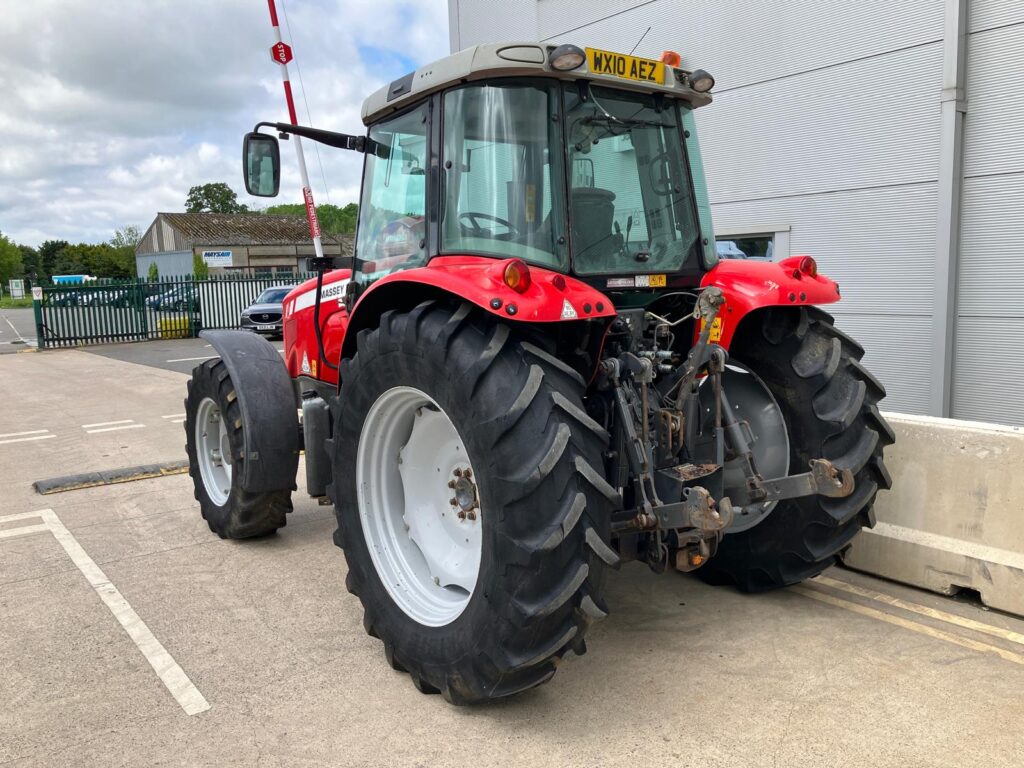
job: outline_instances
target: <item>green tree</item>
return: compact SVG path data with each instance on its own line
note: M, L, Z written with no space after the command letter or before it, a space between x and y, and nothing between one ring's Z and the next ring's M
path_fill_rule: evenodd
M110 241L111 245L116 248L130 248L134 250L142 238L142 233L138 227L133 225L126 225L126 226L116 229L114 235Z
M135 264L134 253L131 248L115 248L108 243L96 244L79 243L74 245L69 245L61 250L57 257L54 274L86 274L103 278L132 278L135 274Z
M209 276L209 267L200 254L194 252L193 259L193 273L195 278L199 280L206 280Z
M57 261L62 251L69 246L69 242L62 240L49 240L42 243L38 248L39 264L39 277L40 281L47 281L55 274L61 274L56 269Z
M354 202L343 207L327 204L317 205L316 210L322 232L329 234L351 233L355 231L358 212L358 206ZM292 215L306 217L305 206L301 203L294 204L280 204L267 207L263 213L273 215Z
M24 275L31 280L31 285L36 285L41 283L44 279L42 273L37 250L29 246L23 245L17 245L21 252L22 258Z
M238 203L236 194L226 183L216 182L190 187L185 203L185 210L189 213L209 212L218 213L242 213L248 211L248 206Z
M159 270L156 262L154 261L149 264L147 277L149 281L156 282L159 278Z
M23 273L23 265L21 249L14 243L0 232L0 283L6 291L9 279L21 277Z

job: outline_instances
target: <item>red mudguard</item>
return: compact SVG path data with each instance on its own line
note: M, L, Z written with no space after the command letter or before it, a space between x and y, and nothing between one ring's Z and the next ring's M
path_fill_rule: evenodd
M800 270L801 256L795 256L776 262L767 262L748 260L723 260L703 276L701 287L716 286L723 291L726 303L720 311L711 335L711 340L728 349L740 321L753 310L769 306L798 306L836 303L840 298L839 285L821 274L811 275Z
M505 284L504 273L510 260L473 256L445 256L435 258L426 266L395 272L376 281L361 296L351 313L354 318L371 297L400 283L415 284L445 291L507 321L556 322L612 317L616 313L610 299L599 291L576 279L536 266L529 266L530 284L521 294ZM337 383L337 372L325 366L319 358L314 330L313 315L316 280L310 280L295 288L284 300L285 363L292 378L305 376L332 383ZM345 288L351 280L351 270L338 270L325 275L320 315L325 352L330 360L339 359L350 317L342 304Z

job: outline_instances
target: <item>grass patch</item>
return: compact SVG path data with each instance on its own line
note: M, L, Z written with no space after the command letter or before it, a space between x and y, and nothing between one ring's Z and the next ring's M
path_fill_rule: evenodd
M15 299L8 297L0 298L0 308L6 309L17 308L32 308L32 300L30 297Z

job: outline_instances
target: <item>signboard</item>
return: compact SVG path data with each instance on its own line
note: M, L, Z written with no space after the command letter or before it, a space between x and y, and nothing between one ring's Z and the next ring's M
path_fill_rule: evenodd
M34 301L43 301L43 292L42 287L35 286L31 289L32 291L32 297Z
M10 293L12 298L17 299L24 298L25 294L24 281L20 279L11 279L9 282Z
M291 61L293 57L291 47L283 42L279 42L271 47L271 52L273 60L283 65L285 65Z
M202 258L205 264L210 267L232 267L232 251L228 250L211 251L202 251Z

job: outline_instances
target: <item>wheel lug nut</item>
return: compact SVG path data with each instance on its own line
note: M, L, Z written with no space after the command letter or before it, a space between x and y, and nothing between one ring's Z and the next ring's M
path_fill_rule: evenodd
M457 498L455 497L451 497L449 503L453 506L457 505Z
M453 490L456 486L456 481L452 480L448 482L448 487Z
M477 515L476 515L475 511L471 511L467 513L467 515L469 520L476 520Z
M468 468L464 471L464 475L467 479L472 477L472 470Z
M460 479L463 475L462 469L456 468L453 472L453 473L455 477L460 477Z
M467 516L467 513L461 510L458 513L458 518L461 520L465 520Z

